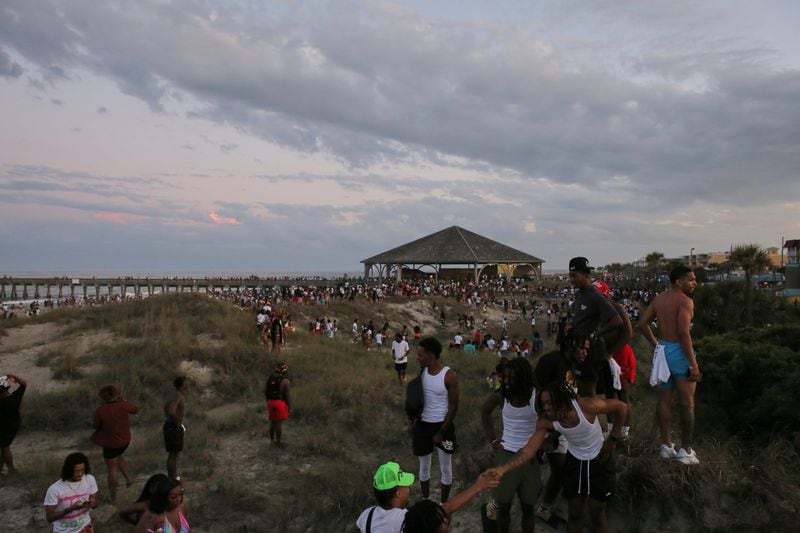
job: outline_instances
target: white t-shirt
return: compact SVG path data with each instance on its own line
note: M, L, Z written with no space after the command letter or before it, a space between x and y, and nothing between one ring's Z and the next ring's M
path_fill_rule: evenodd
M460 347L463 342L463 337L460 335L456 335L454 338L454 344Z
M43 505L50 506L55 505L58 510L63 510L77 502L87 501L90 495L98 493L98 489L95 478L89 474L85 474L79 482L75 482L59 480L54 483L48 488ZM53 522L53 533L77 533L84 529L91 521L88 508L82 508Z
M375 338L376 344L381 345L382 345L383 341L383 335L379 332L375 334Z
M375 510L372 517L370 533L400 533L407 509L402 509L394 508L387 510L377 507L370 507L363 511L356 522L357 526L362 533L366 533L366 525L369 512L374 508Z
M404 340L399 342L395 340L392 343L392 351L394 359L394 362L398 364L407 363L407 354L410 350L408 343Z

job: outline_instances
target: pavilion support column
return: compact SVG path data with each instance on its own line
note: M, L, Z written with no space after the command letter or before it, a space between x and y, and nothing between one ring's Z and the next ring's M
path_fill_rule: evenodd
M88 299L88 285L84 285L82 286L83 292L83 299L86 300Z
M27 283L23 284L23 299L28 299L28 290Z
M62 286L59 282L58 287L58 297L59 299L63 297L63 284Z

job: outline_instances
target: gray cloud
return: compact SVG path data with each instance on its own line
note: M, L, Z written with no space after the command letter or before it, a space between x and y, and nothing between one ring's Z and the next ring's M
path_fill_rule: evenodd
M182 2L121 10L91 2L76 2L58 12L43 3L15 2L12 8L18 15L0 23L4 42L52 73L56 69L84 66L116 79L123 92L143 99L157 112L167 105L170 85L191 94L206 105L194 115L236 125L276 143L309 152L327 151L356 167L383 161L418 161L445 154L466 158L471 164L512 169L529 176L545 176L557 182L592 184L615 175L627 175L648 201L680 198L688 187L694 197L727 202L765 202L783 195L777 190L799 190L794 170L800 166L800 109L794 104L800 95L800 72L770 67L774 51L760 43L702 36L690 28L677 35L690 44L663 48L663 41L674 43L675 32L663 31L637 44L640 53L618 57L619 65L650 81L629 80L580 60L587 51L563 49L523 27L485 23L434 25L418 15L392 7L355 2L344 9L337 3L314 11L286 6L271 14L256 5L228 7ZM641 12L611 2L591 14L612 21L617 16L645 20L657 16L677 24L686 18L678 6L641 7ZM707 8L695 22L713 18L713 10ZM755 177L771 187L755 186ZM584 24L580 17L568 23Z
M9 55L2 49L0 49L0 76L11 78L19 78L24 73L24 69L17 63L13 61Z
M273 204L255 197L252 205L219 202L220 216L237 218L242 224L207 227L209 215L187 201L163 202L145 189L171 187L171 174L156 178L94 176L43 167L10 166L0 174L0 200L95 210L119 210L150 219L137 222L139 235L131 228L97 223L89 229L110 241L114 232L170 263L181 264L177 250L186 250L185 261L204 259L219 268L253 268L275 260L274 268L316 268L321 260L341 266L454 223L538 255L633 258L658 244L677 247L688 238L712 240L711 231L685 230L671 221L704 224L698 205L768 205L800 194L800 139L800 71L780 66L780 50L769 42L740 35L720 22L725 10L711 3L664 2L526 3L527 17L489 20L469 17L429 18L390 3L236 3L179 1L168 3L71 2L7 0L0 23L0 76L27 83L45 93L85 71L116 81L121 91L140 99L164 117L191 102L190 118L228 125L281 146L305 152L330 154L353 169L405 163L420 175L382 177L377 171L332 177L311 175L260 176L264 184L288 187L332 179L350 191L363 193L378 187L398 199L346 207ZM129 204L75 199L85 192L129 199ZM235 143L203 139L232 157L246 150ZM453 177L430 179L424 169L430 165L444 166ZM437 195L409 202L408 195L436 188ZM483 173L483 181L459 178L460 170ZM266 208L276 217L264 222L253 208ZM197 169L193 177L222 175L214 169ZM602 257L609 241L619 248L613 255ZM85 221L63 226L88 232ZM186 139L181 148L194 151L196 139ZM218 237L215 251L207 251L210 236ZM525 233L526 220L536 224L536 233ZM179 218L190 224L164 228ZM280 258L263 251L281 249Z

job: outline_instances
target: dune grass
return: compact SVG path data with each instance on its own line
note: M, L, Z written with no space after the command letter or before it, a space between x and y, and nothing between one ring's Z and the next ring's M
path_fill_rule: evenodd
M375 306L361 299L321 307L285 305L303 330L303 324L318 317L337 318L341 338L331 339L299 331L289 336L288 348L279 355L266 350L255 335L254 316L230 304L194 294L177 294L83 310L54 311L39 318L66 325L65 338L92 331L112 331L115 338L77 359L60 350L45 351L37 360L70 384L64 391L28 395L23 404L23 431L53 434L53 444L35 461L24 461L30 475L19 486L30 493L31 505L39 505L45 489L57 476L63 456L77 448L88 452L102 491L106 476L99 449L88 444L89 418L98 404L96 389L107 382L121 384L126 397L142 408L132 419L133 442L126 456L133 470L141 476L163 470L165 457L160 429L164 403L172 394L171 382L186 361L210 370L208 382L195 382L188 396L186 448L178 464L186 482L193 526L206 531L347 531L361 511L372 503L371 477L378 464L395 459L406 469L416 473L417 461L411 454L403 407L404 389L397 381L389 351L366 351L348 340L353 317L379 325L389 320L393 331L405 324L412 328L423 313L425 334L435 334L445 346L442 360L459 374L461 398L456 425L460 448L455 461L456 491L490 464L479 417L479 407L488 393L484 378L498 362L494 354L447 351L447 339L456 331L455 314L467 312L482 320L478 312L440 298L436 305L446 306L449 324L442 329L428 299L412 310L389 302ZM611 502L612 519L634 531L668 530L786 530L800 503L800 483L796 451L784 441L776 441L754 454L738 441L715 441L698 428L698 448L704 463L693 469L657 460L658 432L654 421L655 395L647 386L650 350L638 335L634 347L639 360L633 438L619 451L617 496ZM283 429L286 448L271 447L267 443L263 393L265 376L278 359L289 361L293 414ZM532 338L527 322L511 320L508 335ZM103 525L105 532L126 530L111 517ZM416 355L411 349L408 375L417 372ZM87 361L103 363L89 373L81 370ZM461 513L475 514L477 502ZM419 498L418 487L412 488L412 500Z

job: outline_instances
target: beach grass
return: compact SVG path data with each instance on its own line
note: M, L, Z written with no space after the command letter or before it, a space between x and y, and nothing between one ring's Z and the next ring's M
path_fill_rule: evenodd
M49 368L65 388L25 396L22 434L50 435L45 451L26 458L24 449L14 448L26 478L14 484L36 508L47 486L57 478L64 455L77 449L88 452L102 491L106 475L99 449L88 444L91 414L98 404L97 389L106 382L120 384L126 398L140 406L140 414L131 417L133 442L126 456L138 479L128 496L132 498L148 475L164 470L165 457L161 432L164 404L173 394L171 380L186 373L192 381L187 399L186 446L178 467L186 483L192 526L204 531L348 531L360 512L372 503L371 478L378 464L395 459L408 471L417 472L403 407L405 387L398 383L389 351L368 350L349 341L351 320L389 322L392 331L419 323L425 334L437 335L445 347L442 360L459 374L460 402L456 424L459 446L455 462L456 491L475 478L492 461L482 431L479 408L489 391L485 379L497 363L497 356L483 352L473 355L447 350L447 340L455 331L455 313L480 314L450 300L436 298L437 307L446 309L449 324L441 328L430 299L415 303L392 301L376 304L361 300L330 303L326 306L285 304L299 326L289 337L287 347L281 354L268 351L257 338L254 313L198 294L173 294L90 309L57 311L38 317L64 326L65 339L93 332L113 333L80 357L68 354L70 343L40 353L35 363ZM650 352L638 334L634 346L639 362L634 399L634 435L620 453L617 495L611 502L612 519L625 523L631 531L646 531L658 522L643 517L644 512L702 529L725 523L739 529L755 524L785 525L781 517L800 501L798 472L789 465L798 457L792 447L778 441L752 456L739 441L720 442L698 435L704 463L694 469L657 459L657 428L654 422L655 395L647 386ZM284 425L285 448L269 445L262 390L269 370L279 359L288 362L292 389L292 417ZM340 335L335 340L307 333L303 324L324 317L338 320ZM462 511L455 531L474 531L479 501ZM508 336L531 338L529 323L511 319ZM102 522L104 531L125 531L110 513ZM409 377L418 370L414 348L409 355ZM499 333L498 313L493 313L490 327ZM418 486L412 487L412 501L419 498Z

